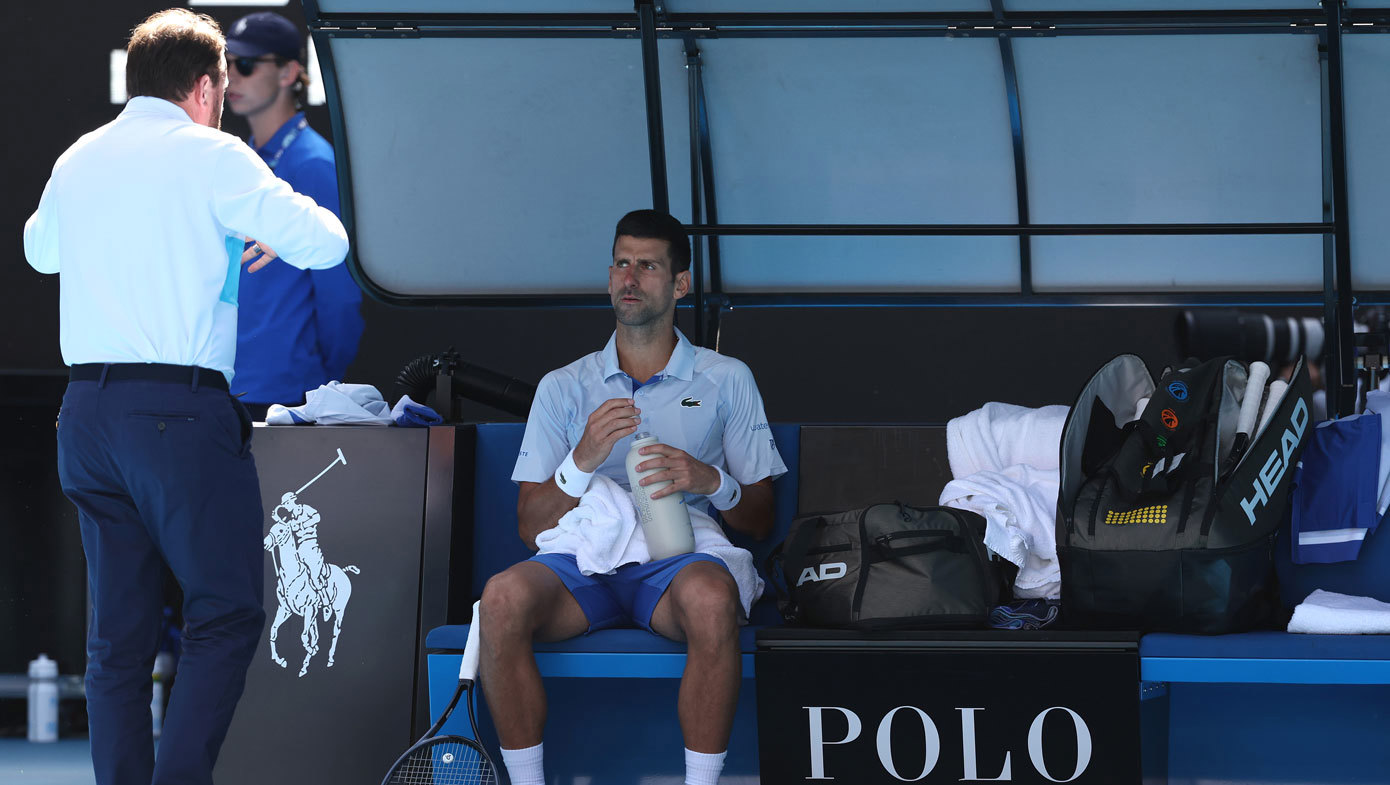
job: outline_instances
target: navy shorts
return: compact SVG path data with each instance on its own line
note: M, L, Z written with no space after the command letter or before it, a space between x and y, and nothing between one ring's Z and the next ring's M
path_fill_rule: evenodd
M643 564L629 564L619 567L614 574L583 575L578 568L575 555L552 553L533 556L530 560L545 565L557 575L579 604L589 623L588 633L609 628L637 626L652 632L650 621L655 608L677 573L688 565L703 561L712 562L727 570L723 561L711 555L699 553L684 554Z

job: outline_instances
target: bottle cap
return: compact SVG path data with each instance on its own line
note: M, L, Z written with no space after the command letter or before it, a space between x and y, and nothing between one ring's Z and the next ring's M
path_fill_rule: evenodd
M56 678L58 674L58 670L57 663L53 660L49 659L45 654L40 654L37 658L29 663L28 674L30 678Z
M648 431L644 431L635 434L633 438L636 441L640 441L648 439L654 439L656 438L654 433Z

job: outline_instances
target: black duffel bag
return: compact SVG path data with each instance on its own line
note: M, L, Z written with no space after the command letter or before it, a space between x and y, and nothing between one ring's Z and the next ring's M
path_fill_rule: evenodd
M985 627L990 611L999 601L1004 584L999 569L984 546L985 519L975 513L946 507L920 508L889 502L843 512L800 516L794 520L787 538L769 556L766 570L779 597L778 606L787 622L793 625L868 630Z

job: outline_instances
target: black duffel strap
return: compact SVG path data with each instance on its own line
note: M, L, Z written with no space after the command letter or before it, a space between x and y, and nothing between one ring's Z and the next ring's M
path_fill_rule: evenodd
M873 561L882 561L895 560L924 553L943 550L958 553L970 553L967 542L960 532L949 529L916 529L889 533L877 536L873 541L875 555L871 557Z
M765 572L777 595L779 609L788 621L794 620L796 611L795 586L786 574L785 566L788 561L795 565L803 564L809 550L813 547L814 533L824 527L826 522L824 516L817 516L802 521L783 542L774 547L765 561Z

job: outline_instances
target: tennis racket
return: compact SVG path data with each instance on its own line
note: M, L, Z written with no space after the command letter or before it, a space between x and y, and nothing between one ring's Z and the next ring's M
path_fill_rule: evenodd
M435 724L397 760L383 780L381 785L496 785L498 781L494 762L479 742L472 695L479 659L478 643L480 622L479 603L474 602L473 616L460 668L458 685L451 701ZM456 707L461 697L465 698L473 734L472 739L454 735L436 736Z

